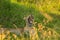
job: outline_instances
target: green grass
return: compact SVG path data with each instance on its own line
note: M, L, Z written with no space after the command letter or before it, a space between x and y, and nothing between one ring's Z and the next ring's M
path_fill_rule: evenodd
M27 5L22 5L14 3L11 3L7 2L4 4L3 0L2 2L4 5L0 4L2 5L0 15L1 19L0 22L3 26L4 27L10 28L14 28L13 25L14 24L15 24L19 27L24 27L25 25L25 21L23 20L24 16L26 16L30 14L34 14L33 15L35 19L35 21L39 22L43 22L42 21L44 17L45 16L43 16L40 14L38 13L40 12L33 7L29 5L31 7L25 6ZM5 7L4 8L4 6L5 6ZM39 20L41 21L38 21Z
M16 0L0 0L0 25L2 25L1 27L3 27L3 28L16 28L12 25L15 24L17 26L17 28L23 27L22 28L25 27L26 23L25 20L23 19L25 16L28 16L29 14L32 14L34 16L34 21L37 22L36 27L37 27L38 23L41 23L44 26L55 30L58 34L60 34L60 1L57 0L51 0L49 1L49 0L46 1L46 0L44 1L44 0L36 0L35 2L34 0L30 1L29 0L22 1L22 0L21 1L19 0L17 2ZM45 14L45 13L51 16L50 17L52 17L54 19L51 21L48 22L48 23L46 23L48 21L48 18L47 18L43 14ZM44 19L46 22L43 22ZM52 37L52 40L55 39ZM44 23L46 23L45 25ZM44 13L42 14L42 13ZM59 37L58 37L59 38ZM42 39L42 38L41 39Z

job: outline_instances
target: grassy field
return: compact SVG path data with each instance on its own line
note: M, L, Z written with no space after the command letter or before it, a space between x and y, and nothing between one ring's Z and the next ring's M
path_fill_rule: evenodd
M13 29L13 28L24 28L26 24L25 20L23 19L25 16L28 16L29 14L32 14L34 17L34 21L37 22L37 24L35 24L34 28L35 28L36 34L34 35L34 37L31 36L30 38L30 34L29 35L25 35L25 33L22 34L20 35L16 35L17 34L11 33L8 31L5 34L3 31L2 34L0 34L0 38L2 38L1 40L59 40L60 39L60 0L0 0L0 28L7 28L8 29L9 28ZM40 23L40 24L42 24L42 27L45 27L45 28L38 28L41 27L41 25L39 27L38 24ZM35 37L35 35L37 35L38 37ZM16 27L14 26L15 23ZM6 38L6 36L9 36ZM25 36L28 36L25 38ZM40 32L39 30L41 30ZM51 33L52 30L52 33ZM48 35L46 36L46 35ZM45 34L44 34L45 33ZM3 36L4 36L4 37ZM28 37L29 36L29 37ZM3 38L2 37L3 37Z

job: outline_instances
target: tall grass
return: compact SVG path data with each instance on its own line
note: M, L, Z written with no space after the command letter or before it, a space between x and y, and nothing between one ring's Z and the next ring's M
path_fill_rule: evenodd
M43 25L39 23L37 27L39 28L36 28L34 27L27 32L28 33L24 32L25 30L22 32L24 33L16 34L15 35L15 31L14 33L8 30L4 31L4 29L0 29L1 30L3 31L0 33L0 40L59 40L60 35L53 29L44 27ZM13 30L12 29L12 31L13 31Z

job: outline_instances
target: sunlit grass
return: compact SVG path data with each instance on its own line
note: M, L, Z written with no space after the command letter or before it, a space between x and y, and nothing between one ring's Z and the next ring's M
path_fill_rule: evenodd
M32 3L32 4L27 1L23 2L25 1L17 2L17 0L11 0L12 3L16 3L20 5L24 5L28 7L32 6L36 9L40 11L43 11L47 13L51 13L55 14L60 15L60 10L59 12L60 6L60 1L58 0L57 1L55 0L56 1L48 0L47 1L45 0L43 4L43 1L39 1L42 2L38 4L36 3L37 4Z
M15 34L15 31L14 33L10 32L11 30L6 30L5 32L2 28L2 33L0 35L0 40L58 40L58 37L60 37L60 33L59 35L54 29L48 28L46 29L40 22L37 27L39 28L32 27L34 28L29 29L29 33L25 34L25 32L19 34ZM18 28L17 27L17 29L18 29ZM16 29L15 28L15 30L16 30ZM12 31L13 31L14 30L12 30ZM25 30L24 29L24 31L25 31Z

